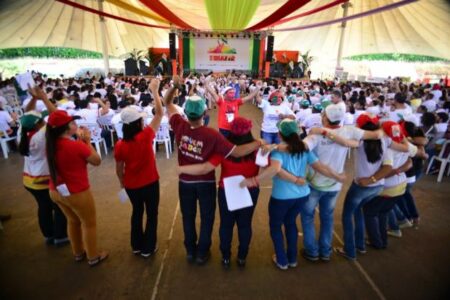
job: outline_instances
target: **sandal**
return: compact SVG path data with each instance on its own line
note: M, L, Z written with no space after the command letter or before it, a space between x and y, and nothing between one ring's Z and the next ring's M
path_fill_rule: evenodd
M88 263L90 267L93 267L97 265L106 259L109 255L110 254L106 251L102 251L100 254L100 255L93 259L88 260Z
M84 260L85 260L86 256L86 252L82 252L84 253L78 255L74 255L74 258L76 262L80 262Z

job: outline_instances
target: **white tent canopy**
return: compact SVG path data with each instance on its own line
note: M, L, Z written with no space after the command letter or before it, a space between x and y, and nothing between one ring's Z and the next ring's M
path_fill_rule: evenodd
M450 41L448 33L450 26L450 4L444 0L422 0L392 10L348 22L343 51L343 56L378 53L404 53L425 55L450 59ZM33 47L67 47L102 52L99 16L52 0L2 0L0 6L0 48ZM312 55L321 59L336 59L339 40L340 24L299 31L275 32L275 50L296 50L303 52L310 50ZM133 49L145 49L149 47L168 47L168 30L149 28L131 24L107 18L106 26L108 51L110 55L117 56L125 54ZM177 0L160 0L176 15L193 27L206 30L210 28L204 0L181 1ZM283 24L275 28L286 28L312 24L335 19L342 17L343 10L341 6L336 6L327 10ZM351 15L396 2L392 0L351 0L351 6L347 14ZM287 1L261 0L261 4L250 22L250 26L259 22L283 5ZM104 1L104 12L141 22L152 24L165 25L125 10ZM331 0L315 0L295 11L292 16L332 2ZM77 3L98 9L97 0L78 0ZM149 11L138 1L127 1L134 6Z

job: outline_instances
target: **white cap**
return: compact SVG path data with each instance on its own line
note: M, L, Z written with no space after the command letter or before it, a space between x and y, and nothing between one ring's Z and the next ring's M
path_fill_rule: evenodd
M120 115L121 119L124 124L129 124L141 118L146 118L147 116L147 114L138 112L135 108L131 107L127 107L122 110Z
M235 88L232 88L234 87L228 86L223 89L222 90L221 94L224 95L228 91Z
M345 115L345 106L341 105L333 104L331 104L326 107L325 112L326 116L330 122L334 122L341 121L344 119Z

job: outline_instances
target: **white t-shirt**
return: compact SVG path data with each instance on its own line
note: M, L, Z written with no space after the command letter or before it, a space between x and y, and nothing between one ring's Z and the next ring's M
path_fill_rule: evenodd
M440 90L434 90L430 92L433 94L433 99L431 99L437 103L439 103L440 99L441 96L442 98L442 91Z
M297 122L303 126L303 124L305 120L308 116L312 114L312 110L311 108L308 108L304 109L300 109L296 114L296 118Z
M392 164L393 169L396 169L403 165L408 159L410 155L406 152L401 152L391 149L386 150L389 152L393 159L393 166ZM384 186L387 188L394 187L406 181L406 174L403 172L396 175L392 176L385 179Z
M98 122L97 121L98 116L98 112L97 110L87 109L82 109L78 111L74 114L81 117L81 122L94 123Z
M437 108L437 104L432 98L431 100L427 100L422 103L422 105L424 105L427 109L428 112L434 112Z
M277 124L280 120L280 114L286 115L290 115L295 116L291 109L284 105L278 105L272 106L267 100L263 100L259 106L262 110L264 115L263 118L263 122L261 128L262 132L273 133L277 133L278 131Z
M6 131L10 129L10 125L9 125L13 120L9 113L7 111L1 110L0 111L0 130L2 130Z
M47 110L47 109L43 101L41 100L37 100L36 103L35 109L33 110L40 112ZM22 105L23 110L24 109L25 109L27 105L28 105L32 98L26 98Z
M346 112L345 114L344 121L344 125L354 125L355 122L354 115L349 112Z
M304 123L303 121L303 126L305 127L308 132L310 128L316 127L322 127L322 117L320 113L312 113L306 117Z
M41 176L50 175L47 162L46 153L45 125L39 131L34 134L30 140L29 145L29 155L24 157L24 167L23 171L28 174L32 176Z
M398 122L402 120L403 118L404 117L412 114L412 110L411 107L407 106L406 107L402 109L398 109L389 112L389 120L396 122Z
M320 135L309 135L303 140L307 145L310 151L313 151L317 156L320 162L328 166L338 173L343 173L348 148L336 143L329 139ZM308 168L308 181L311 186L321 191L338 191L342 189L342 184L313 170L312 168ZM364 135L364 131L358 128L351 126L337 128L332 130L333 134L348 139L360 141Z
M378 171L382 165L392 165L393 163L392 152L387 151L392 142L391 138L385 137L380 139L382 147L383 153L381 159L374 163L370 163L367 158L364 148L364 143L365 142L361 141L359 147L355 150L356 155L354 156L355 176L355 180L362 178L370 177ZM384 185L384 178L375 183L368 186L373 187L381 185Z

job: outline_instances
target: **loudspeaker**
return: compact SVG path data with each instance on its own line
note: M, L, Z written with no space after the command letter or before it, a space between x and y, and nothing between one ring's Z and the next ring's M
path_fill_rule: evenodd
M274 36L268 36L267 43L266 57L266 61L272 61L273 52L274 42Z
M176 34L174 33L169 33L169 41L170 55L170 59L176 59Z

